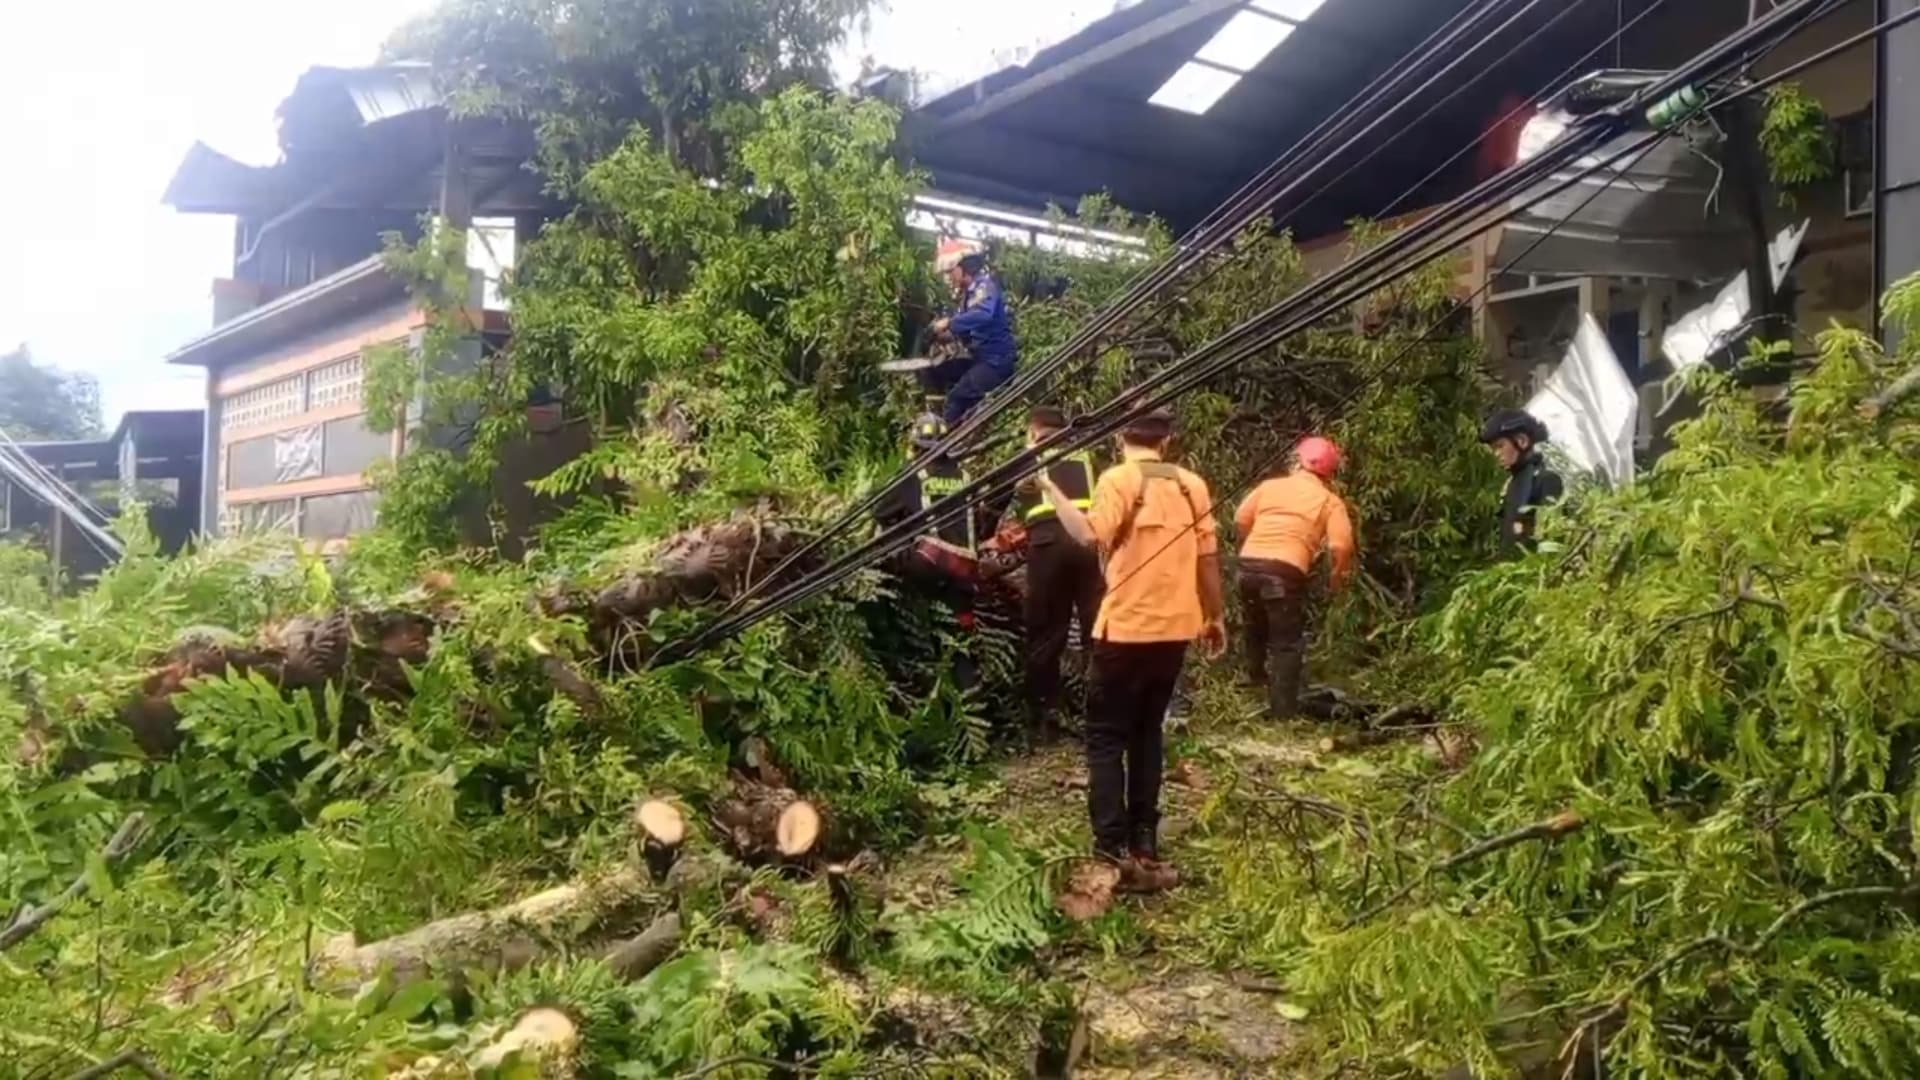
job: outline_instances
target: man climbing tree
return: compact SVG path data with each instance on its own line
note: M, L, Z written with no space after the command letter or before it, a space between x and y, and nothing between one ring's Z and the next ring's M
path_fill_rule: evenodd
M931 328L936 335L951 335L966 351L966 355L925 373L927 389L945 393L944 417L948 424L957 424L994 389L1012 377L1018 360L1018 347L1013 330L1011 313L1002 285L987 267L984 253L942 253L938 265L959 301L956 314L935 321Z
M1499 543L1502 557L1512 557L1523 549L1530 550L1535 546L1536 509L1557 502L1565 492L1562 479L1547 463L1541 448L1550 440L1545 424L1523 409L1504 409L1494 413L1485 424L1481 438L1509 474L1503 504Z
M1086 732L1089 807L1096 852L1120 864L1123 889L1158 892L1178 884L1178 874L1158 857L1158 835L1165 711L1177 684L1190 643L1200 640L1210 660L1226 651L1222 587L1210 490L1198 475L1162 460L1173 429L1171 415L1157 411L1135 418L1121 433L1122 463L1100 476L1090 512L1083 512L1044 471L1038 481L1071 539L1084 546L1097 546L1105 558L1106 591L1094 631L1093 669Z
M1350 517L1344 500L1328 486L1343 462L1340 447L1324 437L1304 438L1294 450L1287 474L1265 481L1241 502L1234 519L1242 540L1240 590L1248 633L1248 654L1251 682L1267 690L1269 715L1278 720L1296 716L1304 664L1304 613L1312 569L1322 549L1332 559L1330 586L1338 592L1352 575L1356 547Z
M1044 743L1057 737L1061 689L1061 663L1077 615L1083 651L1088 651L1104 588L1097 553L1071 541L1052 503L1035 481L1022 486L1014 505L1027 534L1028 556L1027 566L1025 684L1031 732ZM1045 471L1055 486L1083 511L1091 507L1096 474L1091 455L1084 451L1051 459ZM1028 421L1028 447L1033 447L1067 428L1065 412L1052 406L1035 407Z

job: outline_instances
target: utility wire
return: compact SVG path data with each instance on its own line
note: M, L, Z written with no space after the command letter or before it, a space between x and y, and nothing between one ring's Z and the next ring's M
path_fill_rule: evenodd
M1430 343L1434 334L1491 289L1493 281L1517 267L1589 206L1606 189L1602 185L1587 195L1573 210L1532 241L1525 250L1487 278L1472 294L1454 304L1443 314L1433 319L1422 333L1382 366L1382 371L1397 367L1420 346ZM1920 17L1918 7L1796 63L1753 84L1727 92L1697 109L1694 115L1700 115L1766 89ZM1229 505L1285 461L1293 451L1293 440L1287 440L1277 454L1233 487L1224 498L1215 498L1202 517L1211 517L1220 507ZM1629 172L1678 128L1658 132L1625 148L1621 153L1634 156L1620 172ZM1200 525L1198 518L1147 557L1113 588L1121 587ZM1381 381L1377 375L1367 379L1335 401L1326 411L1337 414ZM1305 430L1295 433L1295 439L1306 434ZM1828 10L1841 6L1833 2Z
M1496 186L1482 185L1473 192L1473 204L1464 195L1444 213L1398 235L1335 272L1320 290L1303 290L1148 380L1145 390L1117 398L1107 407L1086 417L1056 437L1022 453L946 499L887 529L879 536L823 568L810 580L792 583L755 608L730 618L723 617L681 646L669 646L663 657L694 650L791 605L806 600L911 542L928 528L935 528L1018 483L1042 454L1069 453L1088 447L1123 426L1129 419L1188 389L1174 378L1189 369L1202 370L1202 381L1218 368L1208 361L1217 354L1231 364L1366 294L1410 267L1388 265L1388 261L1423 242L1442 218L1457 219L1474 214L1491 195L1504 196L1527 186L1605 138L1605 129L1589 128L1584 138L1568 137L1523 169L1509 170ZM1355 284L1331 298L1312 303L1312 295L1333 288L1332 276ZM1277 316L1301 312L1277 332L1267 329ZM1151 392L1171 383L1173 388L1145 403L1136 405L1142 392ZM1425 256L1436 257L1444 247Z
M1723 74L1727 62L1743 59L1743 50L1766 42L1771 34L1797 32L1791 21L1812 12L1822 0L1798 0L1728 38L1600 115L1606 122L1590 117L1580 133L1571 132L1526 167L1516 167L1451 202L1440 212L1356 260L1369 263L1364 270L1335 275L1346 288L1333 300L1310 306L1298 295L1251 320L1146 382L1163 390L1144 402L1134 395L1120 398L1108 408L1121 407L1120 414L1083 427L1079 425L1016 458L968 487L894 527L820 571L811 581L795 582L752 611L719 620L691 638L669 646L660 657L684 654L820 593L903 546L927 528L964 513L998 487L1016 484L1040 453L1082 449L1124 425L1127 420L1184 393L1236 363L1458 244L1458 238L1436 248L1429 238L1489 203L1499 202L1572 161L1625 126L1625 117L1689 84ZM1497 220L1505 220L1599 171L1604 165L1583 165L1577 174L1523 206L1510 208ZM1385 262L1411 252L1415 262L1396 267ZM1275 318L1294 315L1275 329ZM1487 227L1481 222L1467 236Z
M1019 373L1011 384L998 389L938 445L916 456L888 484L880 485L762 578L762 584L746 589L728 605L723 616L738 610L765 590L789 568L801 562L865 518L895 485L949 454L1079 353L1100 344L1101 337L1195 267L1204 265L1212 253L1271 210L1281 198L1297 190L1312 172L1276 189L1276 180L1308 158L1320 163L1334 159L1471 56L1474 51L1545 0L1531 0L1492 34L1480 34L1481 25L1501 8L1520 0L1482 0L1479 6L1462 12L1366 87L1341 110L1336 111L1187 234L1176 247L1176 257L1148 268L1134 279L1123 296L1086 323L1048 359ZM1475 44L1331 153L1320 152L1347 125L1417 71L1420 60L1445 53L1471 35L1478 35ZM1189 288L1204 282L1222 266L1215 260ZM1170 300L1149 313L1149 317L1165 310ZM1391 136L1396 140L1412 125ZM1331 184L1310 194L1317 196Z

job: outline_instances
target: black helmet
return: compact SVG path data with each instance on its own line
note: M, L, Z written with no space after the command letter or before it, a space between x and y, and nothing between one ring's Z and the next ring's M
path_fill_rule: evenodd
M1487 420L1482 430L1480 439L1481 443L1491 443L1502 438L1525 435L1534 445L1549 442L1548 428L1529 412L1521 409L1504 409L1495 412Z
M931 449L939 445L948 433L948 426L942 417L932 412L922 414L914 420L910 433L910 442L915 448L923 450Z
M958 264L960 269L970 277L976 277L982 274L986 268L986 257L984 253L973 252L962 256Z

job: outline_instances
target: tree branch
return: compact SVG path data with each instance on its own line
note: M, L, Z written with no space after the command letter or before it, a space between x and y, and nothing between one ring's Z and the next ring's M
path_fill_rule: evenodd
M89 876L84 869L61 893L45 904L24 908L0 934L0 952L4 952L36 932L68 906L90 890ZM101 855L109 866L118 862L136 847L145 834L145 816L137 811L126 816L102 850Z
M1551 841L1580 830L1585 824L1584 817L1576 811L1567 810L1550 818L1483 840L1428 868L1387 898L1350 919L1347 925L1353 927L1365 922L1399 903L1426 881L1437 874L1447 873L1509 848L1536 840Z
M1849 901L1864 899L1889 900L1920 895L1920 883L1901 886L1864 886L1829 891L1802 900L1783 912L1751 942L1739 943L1720 933L1706 934L1678 946L1641 972L1604 1007L1588 1016L1562 1044L1560 1059L1567 1060L1570 1052L1581 1044L1594 1029L1623 1016L1633 997L1692 956L1714 949L1745 957L1754 957L1768 947L1796 922L1815 911Z
M67 1080L98 1080L124 1068L132 1068L143 1074L151 1080L171 1080L170 1075L156 1066L142 1053L128 1050L72 1074Z
M1860 414L1867 420L1877 420L1888 411L1920 389L1920 366L1916 366L1899 377L1878 393L1864 400L1859 407Z

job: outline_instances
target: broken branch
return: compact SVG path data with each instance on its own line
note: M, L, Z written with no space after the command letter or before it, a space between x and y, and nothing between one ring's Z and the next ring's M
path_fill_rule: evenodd
M1349 927L1358 925L1393 907L1433 876L1453 871L1506 849L1528 842L1557 840L1584 827L1585 818L1576 811L1568 810L1549 818L1481 841L1426 869L1383 901L1353 917L1348 923Z
M45 904L24 909L0 934L0 952L7 950L33 934L70 904L84 896L90 889L89 874L83 870L61 893ZM145 815L136 811L126 816L101 851L102 858L109 867L120 861L136 847L145 834Z

